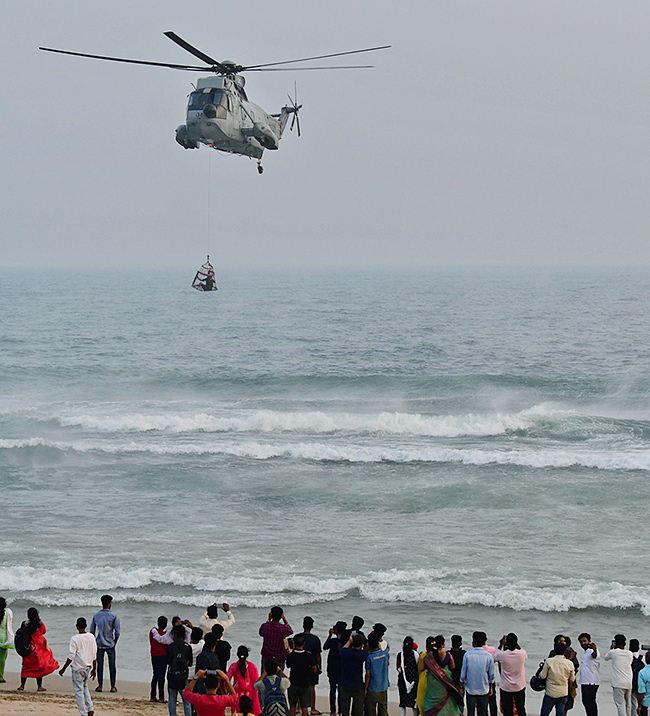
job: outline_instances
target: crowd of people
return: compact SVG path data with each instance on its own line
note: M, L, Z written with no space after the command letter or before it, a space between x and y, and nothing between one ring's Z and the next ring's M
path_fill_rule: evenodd
M314 619L304 616L301 633L295 634L280 606L273 607L258 632L262 640L260 670L250 658L249 648L240 644L231 663L232 647L223 635L236 621L227 603L210 605L196 626L180 616L173 617L168 631L168 619L161 615L149 633L152 672L150 701L167 703L170 716L175 716L179 699L187 716L225 716L226 710L244 716L317 716L316 686L324 669L329 683L329 709L331 716L387 716L391 655L384 624L376 623L366 636L362 617L354 616L350 625L338 620L323 643L313 632ZM486 633L477 630L472 636L472 649L464 649L461 635L452 636L449 650L442 635L428 637L422 651L410 636L406 636L394 657L401 716L498 716L526 716L527 655L514 632L503 636L497 646L488 646ZM586 632L577 637L582 652L580 660L569 636L556 635L551 651L530 680L530 687L543 693L540 716L564 716L575 704L579 685L584 716L598 716L598 694L601 662L611 662L611 681L617 716L647 716L650 703L650 650L641 654L639 641L617 633L604 654ZM120 636L120 620L112 610L112 596L101 597L102 609L94 615L88 632L86 618L78 618L66 661L59 674L70 668L80 716L95 715L88 682L97 677L96 693L103 691L104 663L108 665L111 692L117 691L115 648ZM0 597L0 683L4 683L4 672L7 650L15 647L23 659L19 691L24 690L27 678L36 678L38 691L45 691L41 679L60 668L45 638L46 630L35 607L28 610L26 621L13 633L13 616L4 599ZM497 701L497 671L500 676Z

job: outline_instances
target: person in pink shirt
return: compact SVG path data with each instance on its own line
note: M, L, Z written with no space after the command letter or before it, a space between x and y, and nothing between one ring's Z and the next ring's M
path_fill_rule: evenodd
M500 689L501 699L501 705L504 716L513 716L515 705L518 716L526 716L525 703L526 676L525 669L525 663L528 653L519 646L517 634L510 633L500 639L499 650L494 652L494 660L499 666L501 677Z
M239 698L236 693L226 674L220 670L210 673L206 670L199 670L183 693L183 700L196 706L197 716L225 716L225 710L230 706L232 713L237 713ZM193 690L199 678L205 678L206 694L195 694ZM227 693L223 694L216 693L220 688Z
M259 695L254 685L259 680L259 674L255 665L250 661L248 661L249 651L246 646L240 645L237 650L238 661L233 663L228 670L227 675L233 684L235 691L239 697L246 696L251 699L251 713L257 716L261 713L261 709L259 699Z

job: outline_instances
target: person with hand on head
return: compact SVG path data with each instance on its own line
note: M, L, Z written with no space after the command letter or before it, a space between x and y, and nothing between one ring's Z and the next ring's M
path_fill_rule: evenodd
M604 657L605 661L612 661L612 685L614 702L617 709L618 716L631 716L632 691L633 679L632 665L633 655L631 651L626 648L627 638L622 634L616 634L612 642L611 648Z
M102 609L93 616L89 632L96 636L98 650L97 655L97 673L98 685L94 691L103 692L103 676L104 658L107 657L111 688L110 692L116 692L116 646L120 636L120 620L111 610L113 599L111 595L106 594L101 597Z
M269 716L288 716L289 710L286 694L290 685L290 681L279 667L275 659L270 657L265 663L263 672L259 679L254 685L259 694L259 699L262 706L262 714Z
M216 673L200 670L189 684L183 693L184 701L196 707L197 716L224 716L226 708L230 708L232 712L236 713L239 703L239 698L236 693L226 674L218 669ZM194 693L194 688L198 679L205 679L206 694ZM219 689L223 693L218 693Z
M228 603L223 603L222 608L227 618L224 622L218 619L218 605L215 603L208 606L205 613L202 616L199 621L199 625L205 635L210 632L215 625L218 624L222 626L224 630L227 629L235 623L235 618L231 611Z
M338 621L334 626L330 628L328 637L323 646L323 650L328 651L327 666L327 673L329 685L330 716L336 716L338 711L340 711L340 698L339 685L341 673L341 667L340 650L342 643L343 636L346 631L346 622ZM337 695L339 704L337 710Z
M286 664L290 669L290 686L288 692L290 711L290 716L294 716L299 704L302 716L308 716L308 711L311 706L312 701L310 689L313 675L317 673L317 664L312 654L305 649L305 635L299 634L294 637L293 648L289 647Z
M280 669L284 669L287 653L284 639L293 634L293 630L287 621L282 608L278 606L273 606L268 615L268 620L259 627L259 634L263 640L261 651L262 663L263 670L267 660L271 658L275 659Z
M583 632L578 638L580 645L584 650L579 669L582 701L586 716L598 716L598 710L596 698L600 683L600 662L598 650L589 633Z
M503 636L499 643L499 649L493 656L494 660L499 666L501 673L500 696L501 706L504 716L514 716L514 709L516 708L517 716L526 716L525 701L525 692L527 683L525 669L525 663L527 659L527 652L519 646L517 634L511 633Z
M366 660L367 653L364 648L366 641L363 633L358 633L350 636L345 646L340 650L341 664L340 692L341 716L349 716L351 706L353 716L364 716L365 686L363 670Z
M77 634L71 637L68 657L64 665L58 673L63 676L67 668L71 666L72 681L77 705L81 716L94 716L94 707L88 685L90 679L95 679L97 664L97 644L94 636L86 632L87 622L84 617L79 617L76 622Z

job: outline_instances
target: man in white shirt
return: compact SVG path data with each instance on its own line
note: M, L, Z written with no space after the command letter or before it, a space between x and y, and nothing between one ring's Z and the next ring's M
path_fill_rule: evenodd
M612 643L612 649L603 657L607 661L612 661L612 682L614 703L616 705L618 716L632 716L631 707L632 679L632 662L633 656L632 652L625 648L626 644L626 637L621 634L616 634Z
M596 699L597 693L600 683L600 663L598 651L596 646L591 640L591 635L587 633L582 633L579 637L579 642L584 651L581 661L579 671L582 701L586 716L598 716L598 709Z
M94 707L88 687L89 678L94 679L96 675L97 657L97 642L94 635L86 632L87 622L85 618L81 617L75 622L78 633L71 638L69 648L69 655L62 669L58 672L62 677L68 666L71 665L72 680L76 701L80 716L94 716Z
M226 615L227 619L226 621L220 621L218 618L218 608L216 604L213 604L207 607L206 613L200 618L199 625L203 631L204 635L212 631L213 626L220 624L225 630L235 623L235 618L230 609L229 604L223 602L222 608Z

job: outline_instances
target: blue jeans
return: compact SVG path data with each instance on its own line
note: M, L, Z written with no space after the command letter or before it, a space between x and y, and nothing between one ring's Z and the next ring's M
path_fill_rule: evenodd
M168 685L168 706L169 716L176 716L177 700L179 694L183 702L184 716L191 716L191 704L184 699L183 694L184 689L182 690L177 690Z
M116 681L116 664L115 647L105 649L101 648L97 648L97 675L98 685L101 689L103 685L104 655L106 655L108 659L108 665L111 687L115 687Z
M556 716L565 716L565 709L568 696L553 698L545 694L542 703L540 711L540 716L549 716L554 706L556 711Z

